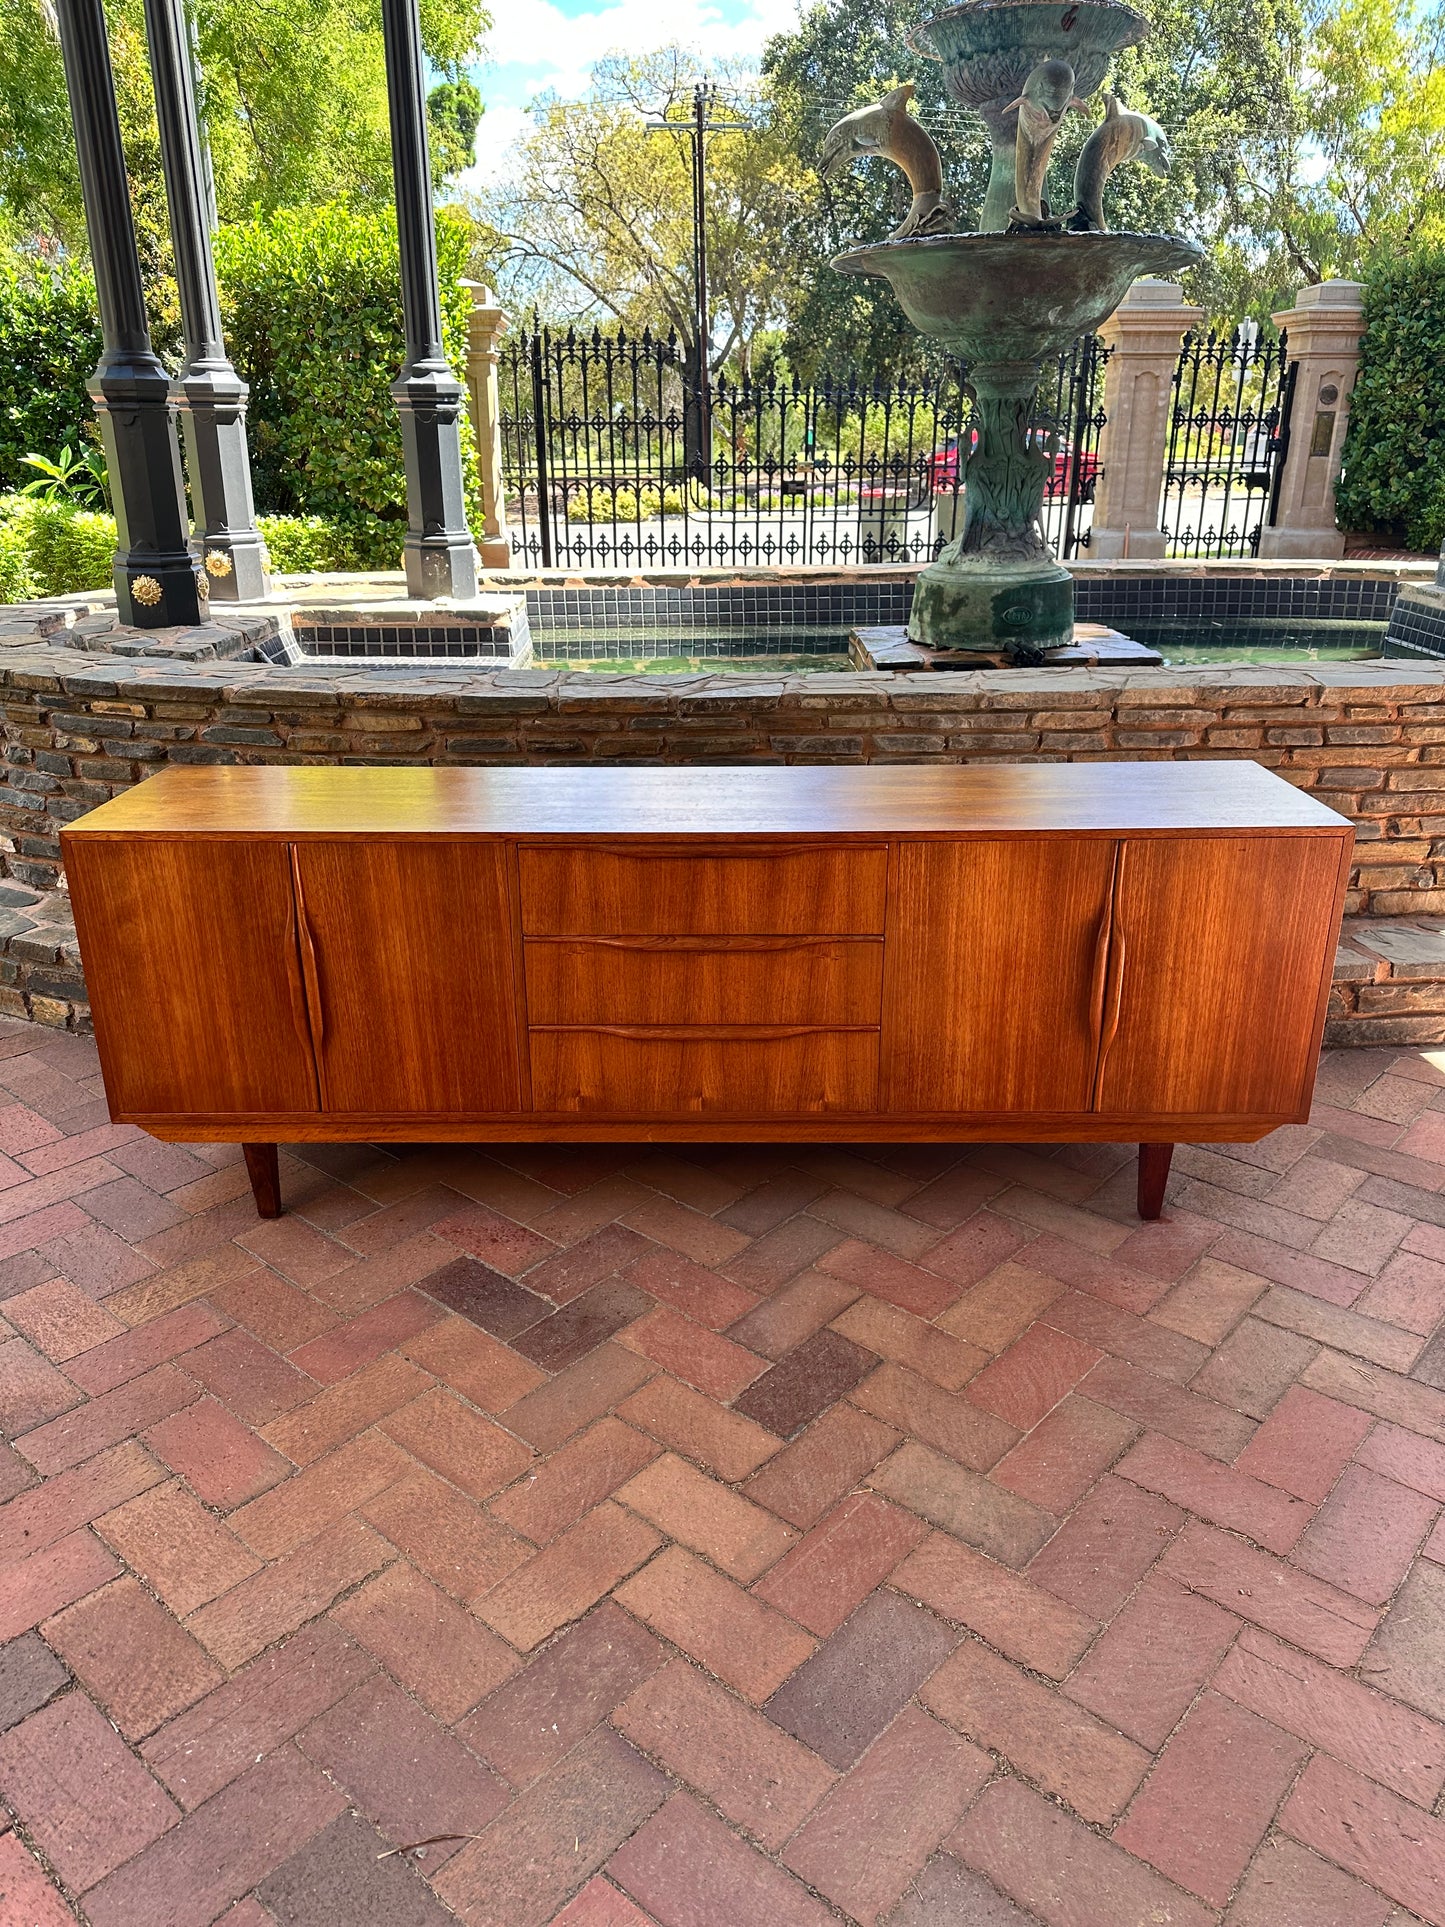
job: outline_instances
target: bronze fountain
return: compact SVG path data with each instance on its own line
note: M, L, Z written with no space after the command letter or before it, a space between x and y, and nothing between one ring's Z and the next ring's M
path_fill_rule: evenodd
M915 197L907 218L890 238L838 256L835 269L887 279L913 325L966 365L972 447L963 470L964 514L960 535L919 576L909 623L909 638L927 647L1035 663L1073 639L1074 581L1049 550L1039 518L1055 452L1035 426L1043 363L1106 322L1139 276L1175 274L1202 259L1200 249L1176 236L1106 231L1101 195L1111 172L1130 159L1166 174L1170 164L1168 139L1157 123L1106 95L1106 114L1079 154L1071 210L1055 215L1043 193L1052 145L1067 113L1082 112L1103 83L1112 54L1144 37L1148 22L1122 0L966 0L925 22L908 37L913 51L942 62L947 93L979 114L993 139L992 169L976 232L960 231L944 194L941 160L929 134L907 111L913 88L907 84L839 121L824 141L820 165L824 175L870 153L892 160L906 172Z

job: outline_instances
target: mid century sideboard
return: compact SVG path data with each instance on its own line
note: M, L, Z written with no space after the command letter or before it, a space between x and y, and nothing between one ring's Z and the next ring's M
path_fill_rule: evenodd
M1350 823L1253 763L1186 763L605 769L193 767L165 769L61 833L111 1113L164 1139L242 1141L261 1213L278 1212L277 1141L760 1140L1139 1142L1139 1211L1157 1217L1176 1140L1249 1141L1307 1116L1352 843Z

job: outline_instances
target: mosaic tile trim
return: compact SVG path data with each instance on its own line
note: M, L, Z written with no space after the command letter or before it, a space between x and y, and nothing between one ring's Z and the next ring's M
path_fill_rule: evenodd
M1417 595L1407 590L1398 599L1391 613L1385 646L1388 654L1416 654L1434 657L1445 656L1445 598L1437 592L1432 595Z

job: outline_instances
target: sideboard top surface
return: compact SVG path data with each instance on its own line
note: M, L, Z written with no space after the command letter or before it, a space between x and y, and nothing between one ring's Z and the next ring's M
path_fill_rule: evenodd
M629 768L191 766L168 768L67 826L66 837L200 834L285 837L418 834L508 836L853 836L1346 830L1349 821L1251 761L1212 761L893 766L733 766Z

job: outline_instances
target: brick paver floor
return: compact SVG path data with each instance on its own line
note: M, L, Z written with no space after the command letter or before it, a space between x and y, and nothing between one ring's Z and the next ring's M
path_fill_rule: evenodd
M258 1222L233 1147L168 1147L107 1123L89 1043L0 1025L0 1453L0 1795L0 1918L7 1927L266 1927L802 1927L834 1920L916 1927L1443 1927L1445 1908L1445 1073L1421 1053L1347 1052L1326 1060L1314 1122L1246 1148L1180 1150L1167 1221L1143 1228L1132 1214L1133 1160L1124 1148L313 1148L283 1156L284 1219Z

